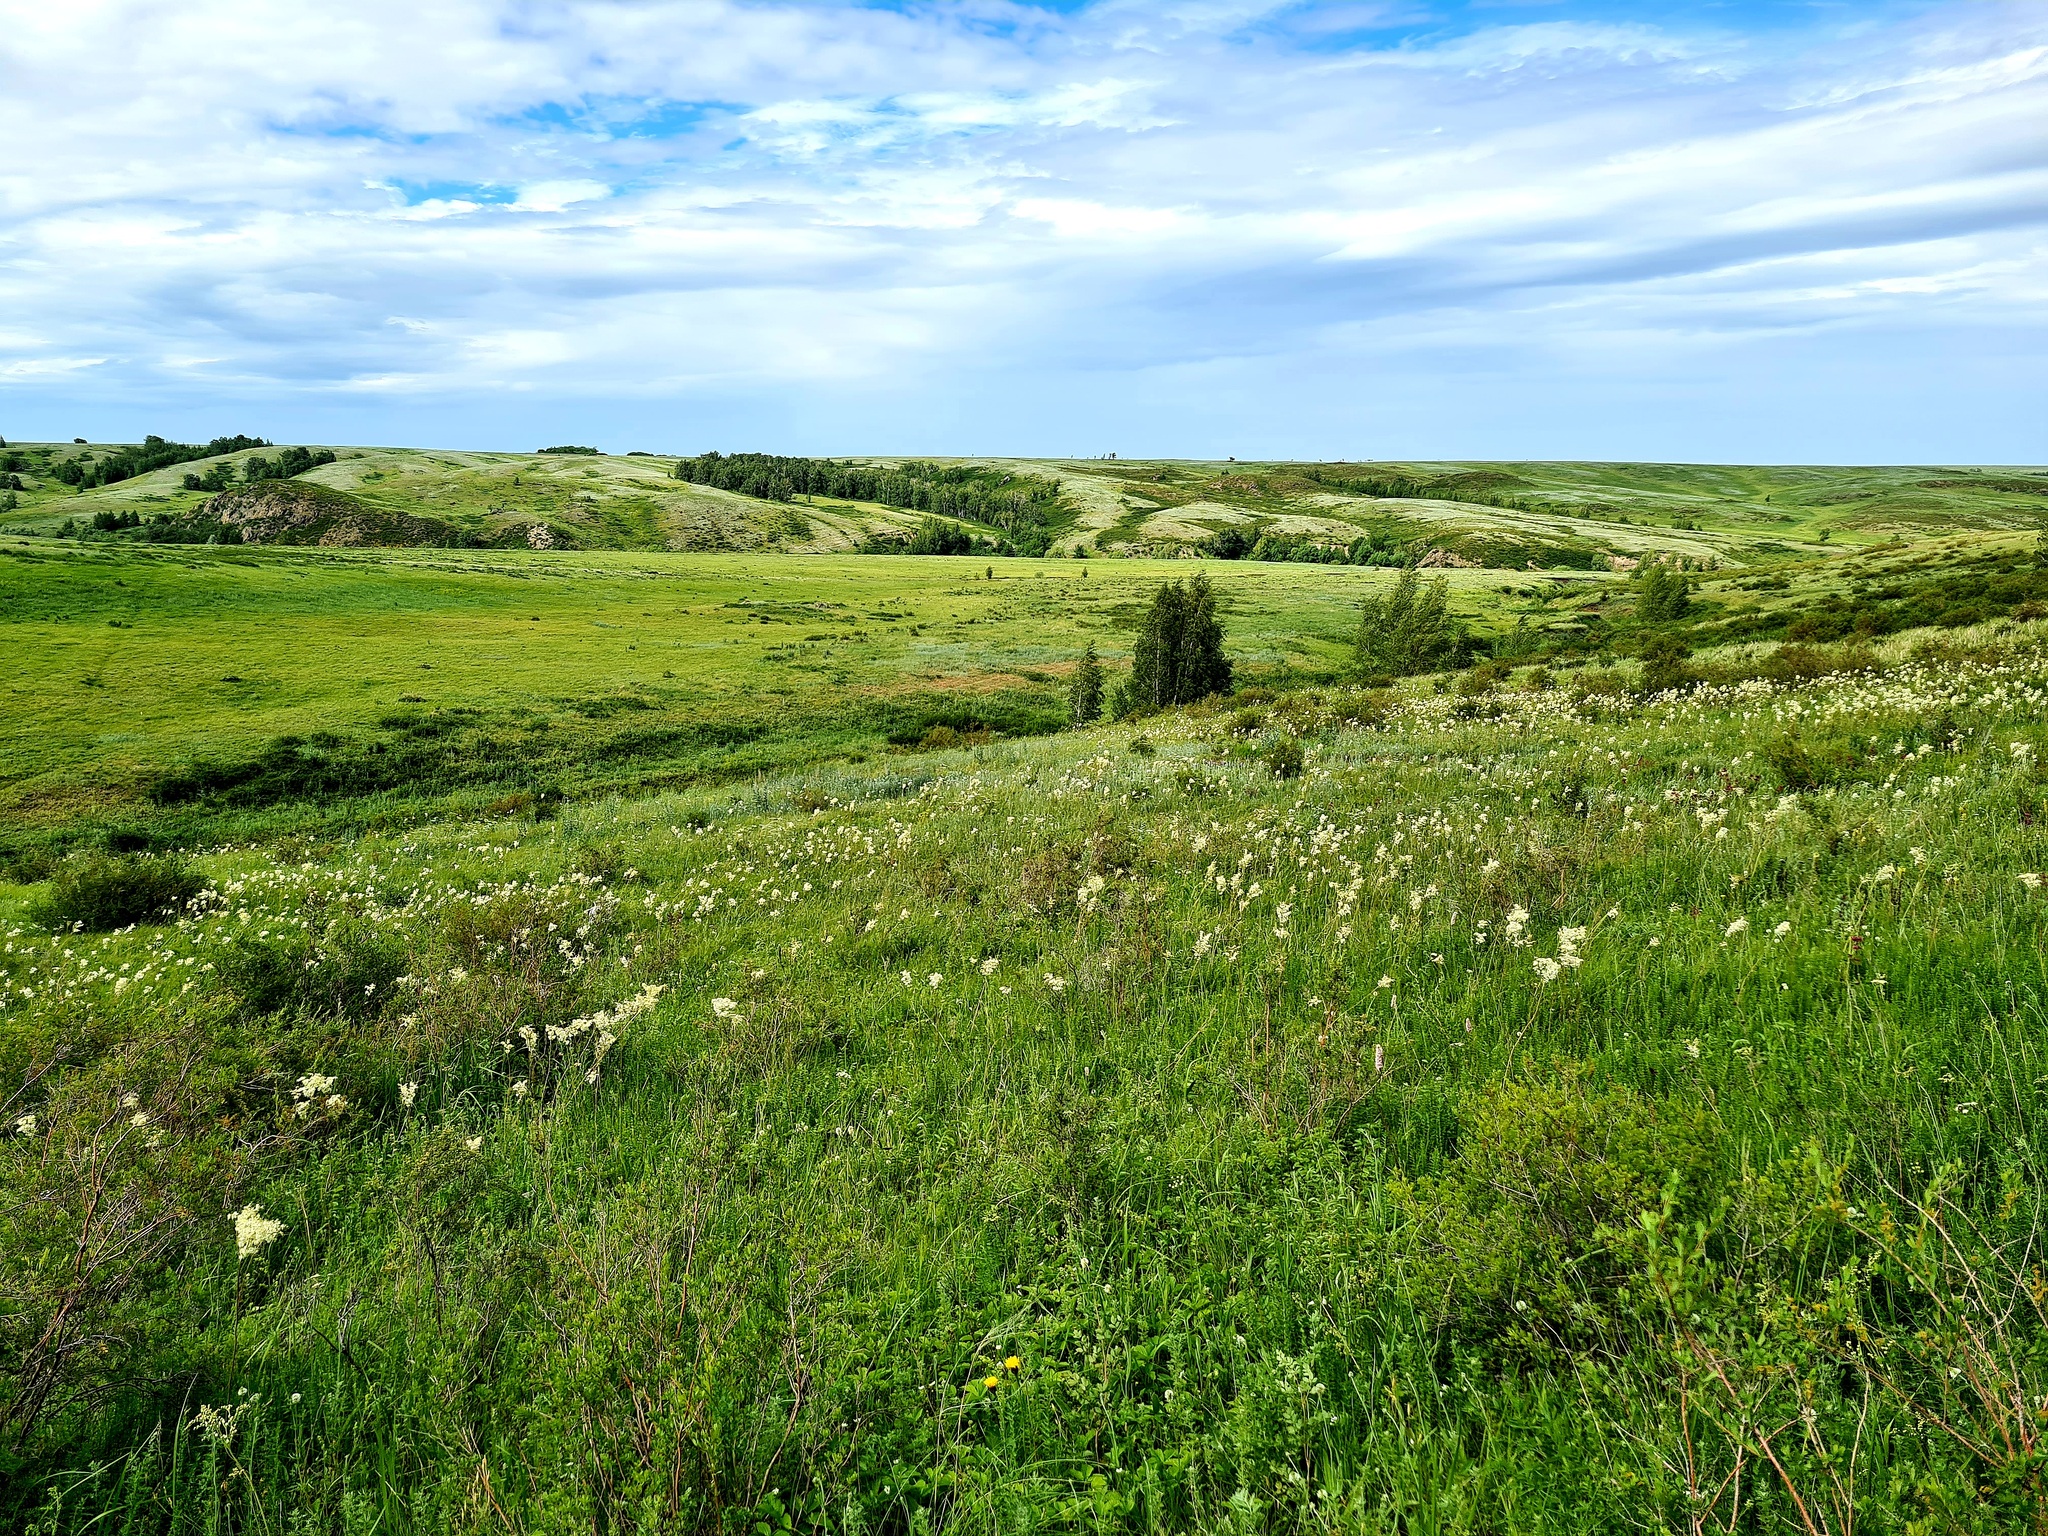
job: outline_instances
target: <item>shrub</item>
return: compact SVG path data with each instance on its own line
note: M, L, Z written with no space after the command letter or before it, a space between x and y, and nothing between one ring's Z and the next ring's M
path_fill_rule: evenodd
M1440 574L1424 586L1415 565L1405 566L1392 590L1382 599L1363 603L1355 646L1355 665L1361 676L1396 676L1427 672L1446 662L1457 651L1461 634L1449 616L1447 580Z
M1647 694L1688 690L1698 679L1688 663L1691 653L1690 648L1673 637L1659 635L1647 642L1641 650L1641 690Z
M1304 764L1303 750L1300 743L1292 737L1283 737L1267 748L1264 754L1265 762L1276 779L1293 779L1301 776Z
M1663 1192L1675 1177L1682 1220L1710 1209L1724 1182L1723 1151L1707 1111L1689 1103L1652 1098L1623 1087L1594 1090L1574 1067L1548 1082L1506 1081L1470 1093L1459 1106L1459 1153L1441 1176L1395 1181L1390 1192L1405 1223L1396 1239L1409 1301L1436 1324L1464 1337L1515 1346L1584 1344L1610 1326L1628 1266L1611 1252L1611 1234L1662 1208Z
M308 1013L357 1020L371 1019L380 1011L404 968L404 954L399 945L364 918L340 917L330 922L318 940L300 930L291 930L268 937L240 937L224 947L218 966L222 978L254 1012L274 1013L296 1008Z
M112 854L75 856L57 869L48 893L30 906L31 919L52 930L72 929L99 932L173 917L205 887L205 880L175 856L156 857Z

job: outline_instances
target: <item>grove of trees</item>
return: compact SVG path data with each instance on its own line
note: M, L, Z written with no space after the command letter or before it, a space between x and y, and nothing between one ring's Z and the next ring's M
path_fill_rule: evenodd
M728 455L713 452L680 461L674 472L677 479L768 500L787 502L800 495L817 495L907 509L987 526L1004 534L1005 553L1043 556L1056 533L1071 520L1058 483L1043 477L971 465L948 465L911 461L892 467L845 464L830 460L747 453Z

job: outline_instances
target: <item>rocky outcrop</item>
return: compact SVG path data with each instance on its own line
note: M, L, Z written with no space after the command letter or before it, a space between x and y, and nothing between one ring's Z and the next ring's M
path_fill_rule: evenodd
M201 507L199 516L233 530L245 544L341 546L456 546L471 542L448 523L374 507L347 493L304 480L281 480L236 487L215 495Z

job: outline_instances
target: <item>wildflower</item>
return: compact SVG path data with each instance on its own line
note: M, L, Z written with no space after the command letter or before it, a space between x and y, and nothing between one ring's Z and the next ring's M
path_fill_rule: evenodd
M1049 990L1056 994L1062 993L1068 985L1066 979L1047 973L1042 979Z
M988 957L981 961L979 966L980 972L984 977L992 976L999 967L1000 963L998 957Z
M1005 1369L1014 1372L1021 1368L1021 1361L1019 1357L1013 1355L1006 1358L1003 1362Z
M402 1108L410 1110L415 1102L418 1090L418 1085L415 1081L399 1084L398 1092Z
M133 1110L139 1107L140 1100L137 1094L131 1091L123 1094L120 1100L121 1108Z
M1738 917L1726 926L1724 933L1724 938L1732 938L1747 932L1750 925L1746 917Z
M996 1388L1000 1385L1000 1377L993 1375L986 1377L983 1384L985 1388L992 1390Z
M1525 907L1517 905L1511 911L1506 921L1505 932L1508 941L1517 946L1524 946L1529 942L1525 934L1530 915Z
M941 973L929 973L927 980L929 988L934 989L938 988L943 982L943 977Z
M527 1097L530 1091L527 1082L523 1080L515 1080L511 1087L511 1092L515 1098L523 1099Z
M1538 956L1532 962L1533 968L1541 981L1546 983L1555 981L1561 973L1562 967L1557 960Z
M1570 968L1578 968L1582 963L1582 959L1577 950L1589 933L1585 926L1563 928L1558 935L1559 953L1557 958L1560 965Z
M143 1128L149 1126L152 1117L145 1111L137 1110L131 1115L129 1123L134 1128Z
M333 1089L336 1080L332 1076L315 1073L303 1075L294 1091L295 1097L307 1101L326 1095Z
M909 971L905 970L899 973L899 978L902 985L909 988L913 983L913 979Z
M38 1117L30 1112L19 1117L14 1122L14 1130L18 1135L27 1136L35 1133L38 1123Z
M453 982L460 983L466 980L469 974L465 968L457 966L450 969L448 979Z
M2037 873L2022 873L2018 877L2023 886L2030 891L2040 888L2043 877Z
M1777 924L1772 931L1774 939L1781 941L1791 933L1793 925L1788 919Z
M465 1140L465 1146L467 1150L473 1153L481 1152L482 1136L473 1136Z
M346 1112L350 1102L343 1096L338 1094L328 1095L324 1103L324 1107L329 1115L337 1117Z
M1199 936L1193 948L1193 956L1198 959L1208 955L1211 951L1213 944L1213 933L1204 930Z
M283 1234L286 1225L282 1222L264 1217L259 1206L252 1204L244 1207L232 1217L239 1259L255 1258L267 1246Z
M1383 1072L1385 1063L1385 1046L1381 1043L1375 1043L1373 1054L1374 1069L1375 1074Z
M727 1020L732 1018L737 1014L738 1006L735 1000L723 997L713 998L712 1009L715 1017L720 1020Z
M1701 1044L1697 1038L1688 1038L1685 1042L1685 1052L1691 1058L1697 1060L1701 1054Z

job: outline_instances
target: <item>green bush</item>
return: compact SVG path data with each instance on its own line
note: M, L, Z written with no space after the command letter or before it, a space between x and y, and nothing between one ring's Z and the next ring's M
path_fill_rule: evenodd
M218 966L221 977L250 1010L261 1013L300 1012L359 1020L377 1015L404 969L404 950L367 918L343 917L332 920L318 939L299 929L234 939L224 948Z
M1407 1301L1438 1326L1466 1338L1514 1349L1584 1346L1612 1328L1628 1266L1613 1254L1614 1235L1661 1208L1663 1192L1675 1177L1682 1220L1710 1209L1724 1182L1724 1153L1710 1116L1698 1105L1654 1098L1621 1086L1595 1091L1574 1067L1547 1082L1503 1081L1470 1092L1458 1107L1458 1153L1442 1175L1393 1182L1389 1193L1403 1221L1394 1241Z
M31 919L50 930L106 932L138 923L161 921L177 915L205 886L205 881L179 858L110 854L74 856L57 869L48 892L30 906Z
M1303 750L1299 741L1291 737L1282 737L1265 750L1264 759L1275 779L1293 779L1301 776L1304 764Z

